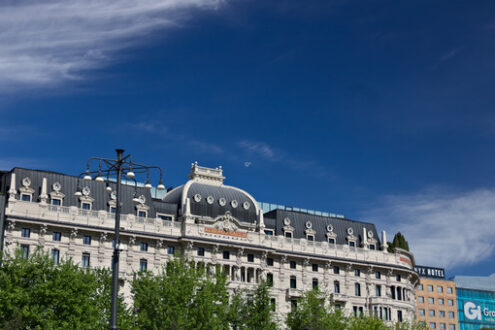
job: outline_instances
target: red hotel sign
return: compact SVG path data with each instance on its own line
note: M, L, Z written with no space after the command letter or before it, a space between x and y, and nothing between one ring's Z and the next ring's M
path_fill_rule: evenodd
M401 255L400 260L402 262L404 262L412 266L412 263L410 259L409 258L403 257Z
M205 233L217 234L229 236L244 238L247 238L247 233L245 232L232 231L228 231L221 229L209 227L205 227L204 229Z

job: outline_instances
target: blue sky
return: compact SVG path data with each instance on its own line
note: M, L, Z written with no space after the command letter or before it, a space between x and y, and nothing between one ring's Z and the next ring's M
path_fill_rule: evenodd
M78 174L89 156L113 156L115 147L126 148L136 160L164 167L166 186L182 185L193 160L205 166L223 166L228 183L245 189L259 200L343 214L350 218L374 222L391 236L400 229L406 235L419 263L447 267L448 274L489 274L495 271L495 159L493 151L495 132L495 80L495 3L487 1L290 1L152 0L134 1L68 1L52 0L41 3L8 1L0 4L0 167L6 169L16 166L46 169Z

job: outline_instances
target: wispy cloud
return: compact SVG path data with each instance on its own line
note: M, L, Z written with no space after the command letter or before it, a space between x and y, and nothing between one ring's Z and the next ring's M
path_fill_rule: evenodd
M443 62L448 60L452 58L458 54L459 53L461 49L459 48L455 48L443 54L442 55L440 58L440 62Z
M13 86L43 86L56 84L67 80L82 79L84 70L105 66L114 59L116 51L144 41L142 37L156 30L179 26L188 19L193 9L216 9L224 0L108 0L104 1L94 0L49 0L41 2L29 1L4 1L0 3L0 68L0 90L5 90Z
M272 147L263 142L256 142L248 141L244 140L239 142L238 145L246 150L250 152L258 155L262 157L271 161L276 161L280 159L280 154L277 154Z
M405 236L419 264L436 265L447 267L465 266L478 263L491 257L495 248L495 195L495 190L481 189L460 193L445 192L444 190L433 190L417 194L405 196L390 196L384 199L383 206L367 212L367 216L371 215L374 219L391 226L394 232L401 231Z

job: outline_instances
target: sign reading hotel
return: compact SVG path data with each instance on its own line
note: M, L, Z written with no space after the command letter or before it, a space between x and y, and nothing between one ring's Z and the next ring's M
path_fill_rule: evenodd
M418 274L420 277L441 278L445 278L445 270L442 268L438 268L422 266L415 266L414 269Z
M243 238L247 238L247 233L245 232L234 231L230 230L226 230L217 228L209 227L205 227L204 229L205 233L217 234L222 235L236 237Z

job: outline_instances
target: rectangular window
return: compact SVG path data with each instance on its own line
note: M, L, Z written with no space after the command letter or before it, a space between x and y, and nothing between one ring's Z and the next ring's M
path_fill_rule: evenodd
M297 300L293 299L292 301L291 299L291 311L295 311L297 308Z
M439 293L443 293L443 287L441 286L437 286L437 292Z
M424 316L425 314L425 310L423 309L419 309L419 314L420 316Z
M360 284L359 283L355 283L355 296L361 296Z
M376 271L375 274L375 278L377 279L381 279L381 273L378 271Z
M449 306L453 306L454 305L454 301L452 299L448 299L448 304Z
M456 330L455 325L454 324L450 324L449 326L449 330Z
M452 294L453 292L453 288L451 287L447 287L447 292L448 294Z
M90 254L88 253L83 253L82 256L82 267L90 267Z
M272 273L268 273L267 276L267 282L268 286L273 287L273 275Z
M172 216L164 215L157 215L158 218L165 221L171 221L173 220Z
M276 300L275 298L271 298L270 300L271 308L272 312L275 312L276 310Z
M52 199L51 202L52 205L56 206L60 206L61 204L61 200L59 199Z
M230 259L230 252L228 251L223 251L223 259Z
M336 294L340 293L340 283L338 281L334 281L334 293L338 293Z
M292 269L296 269L296 262L294 261L290 261L290 268Z
M335 245L335 239L333 238L329 238L328 241L328 243L333 245L334 243Z
M430 329L436 329L436 323L434 322L430 322L429 325L430 325Z
M168 246L167 249L167 253L173 255L175 251L175 250L174 246Z
M140 211L142 210L138 211L138 217L145 218L147 217L147 212L145 211Z
M21 236L25 238L29 238L30 236L30 229L28 228L22 228L21 231Z
M202 247L198 247L197 250L197 255L200 256L204 256L205 254L205 249Z
M444 318L445 318L445 311L439 311L439 317Z
M443 305L444 303L444 299L442 298L438 298L438 303L439 305Z
M361 276L360 275L360 270L359 269L355 269L354 271L354 275L357 277Z
M140 271L143 272L147 271L147 260L145 259L141 259L140 262Z
M91 208L91 204L89 203L81 203L81 208L85 210L90 210Z
M446 324L444 323L440 323L439 325L441 326L439 328L443 330L447 329L446 328Z
M340 270L338 266L333 266L333 273L335 274L339 274L340 272Z
M418 289L419 291L423 291L423 284L419 284Z
M313 290L318 289L318 279L314 278L312 281L312 288L315 289Z
M87 245L91 245L91 236L86 235L84 236L83 237L83 244Z
M423 296L419 296L418 298L418 302L420 303L424 303L424 297Z
M312 235L307 235L307 240L310 241L314 241L314 236Z
M116 212L116 207L110 207L110 213L115 214Z
M295 276L291 276L290 279L290 288L292 289L296 289L297 287L297 281Z
M29 245L23 245L25 244L21 245L21 255L24 259L28 259L29 255Z
M448 313L449 318L455 318L455 316L454 312L450 311Z
M400 274L396 274L396 281L400 282L401 280L401 275Z
M318 272L318 264L312 264L312 271L314 272Z
M285 235L286 238L292 238L292 233L290 232L286 232Z
M146 242L140 242L140 251L146 251L144 252L148 251L148 243Z
M51 251L51 255L52 261L53 261L55 265L59 264L60 251L57 249L52 249Z
M403 319L402 312L403 311L399 310L397 312L397 317L399 322L403 322Z
M21 196L21 200L23 201L30 202L31 200L31 195L27 194L22 194Z
M433 292L433 285L428 285L427 288L429 292Z
M429 316L435 316L435 310L429 310Z
M274 262L273 258L267 258L267 265L269 266L273 266Z
M265 234L269 236L272 236L273 235L273 231L271 230L265 230Z
M350 247L355 247L355 242L354 241L350 241L349 244Z
M61 232L53 232L52 237L53 241L61 241Z
M375 250L375 245L374 244L370 244L369 247L370 250Z
M252 254L248 254L247 257L247 261L250 262L254 262L254 255Z
M376 296L379 297L381 296L381 285L376 285Z
M434 298L433 297L429 297L428 299L428 303L430 304L434 304Z

